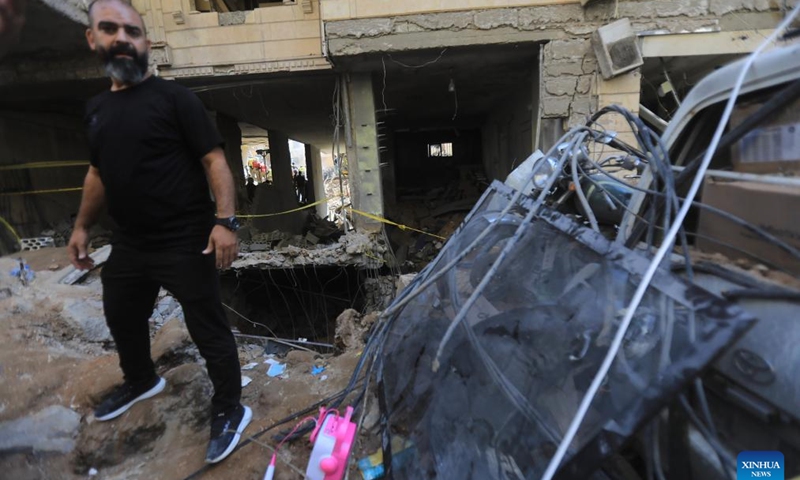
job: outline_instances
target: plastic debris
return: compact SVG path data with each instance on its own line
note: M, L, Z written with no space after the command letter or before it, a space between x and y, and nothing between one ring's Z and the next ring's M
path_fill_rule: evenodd
M35 276L33 271L30 267L24 260L19 260L19 266L11 270L10 274L12 277L19 278L21 282L26 285L34 280Z
M368 456L363 458L356 463L364 480L376 480L384 477L385 469L383 462L383 450L379 449ZM410 456L413 451L411 448L414 444L396 437L392 439L393 444L392 448L395 453L392 458L392 464L396 467L401 466Z
M251 370L258 366L258 363L254 363L249 363L241 367L241 370Z
M252 379L250 377L246 376L242 376L241 379L241 387L243 388L250 384L252 381Z
M91 476L95 476L99 473L97 469L93 468L90 468L88 472L88 475Z
M286 364L277 363L275 364L271 364L266 374L271 377L276 377L280 376L284 374L286 370Z
M319 375L326 370L324 366L314 366L311 371L311 375L315 376Z

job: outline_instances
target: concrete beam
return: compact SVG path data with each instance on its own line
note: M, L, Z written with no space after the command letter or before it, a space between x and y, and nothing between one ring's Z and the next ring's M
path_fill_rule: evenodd
M646 36L642 38L642 51L643 57L663 57L709 55L730 54L743 54L753 52L774 30L741 30L739 31L727 31L708 33L675 34Z
M349 121L347 127L350 131L352 140L347 146L347 151L351 192L351 200L355 209L375 215L383 216L383 199L375 111L375 106L372 80L370 74L350 74L345 81L347 95L345 105L348 112ZM378 231L381 227L381 223L356 214L354 221L359 229L369 231Z

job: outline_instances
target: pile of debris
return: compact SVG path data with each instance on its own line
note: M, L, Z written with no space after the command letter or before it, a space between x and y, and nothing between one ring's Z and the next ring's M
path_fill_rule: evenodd
M212 388L196 348L190 340L179 304L166 292L161 291L151 319L152 353L159 374L167 380L167 390L111 422L96 422L91 410L105 394L122 380L113 346L103 319L100 284L96 270L74 285L59 284L70 268L51 272L48 268L55 256L67 257L64 248L50 248L46 258L38 251L19 254L30 273L24 284L21 277L8 275L20 266L17 258L0 258L0 341L4 346L0 354L0 465L4 478L101 478L106 479L145 478L182 479L204 469L204 454L208 436L209 404ZM254 478L263 476L272 451L259 445L277 445L272 435L280 435L278 429L263 435L279 420L339 391L346 385L364 347L364 337L378 314L363 316L354 311L346 311L336 322L338 353L317 353L301 344L278 353L268 351L266 339L238 337L244 403L253 407L254 419L244 437L261 434L260 439L234 453L234 457L207 472L206 478ZM292 470L304 470L312 447L306 440L283 445L279 457L278 479L291 478Z
M388 250L378 236L356 232L349 232L331 244L314 244L308 241L307 237L287 235L281 232L274 232L270 234L257 234L247 247L242 249L241 255L232 265L232 269L253 268L290 268L308 266L359 266L367 268L379 268L385 263L384 258Z

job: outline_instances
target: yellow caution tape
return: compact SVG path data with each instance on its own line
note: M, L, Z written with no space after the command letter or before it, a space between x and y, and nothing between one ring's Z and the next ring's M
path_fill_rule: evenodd
M238 218L259 218L275 216L287 214L296 212L300 211L317 206L328 201L327 199L323 199L307 205L294 209L281 212L264 214L252 215L237 215Z
M47 190L37 190L21 192L0 193L0 197L5 196L32 195L37 194L47 194L54 193L71 192L80 191L84 189L81 187L76 187L72 188L51 189Z
M12 234L18 243L21 243L21 239L13 227L2 217L0 217L0 223L2 223Z
M89 161L48 161L46 162L33 162L0 166L0 171L17 170L27 169L50 168L70 167L79 166L89 166Z
M370 219L394 226L402 230L408 230L416 232L439 239L444 241L447 238L437 235L421 230L394 222L379 216L351 208L347 208L352 212Z

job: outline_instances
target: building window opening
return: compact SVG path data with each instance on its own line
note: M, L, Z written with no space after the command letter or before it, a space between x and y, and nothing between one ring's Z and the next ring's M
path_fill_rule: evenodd
M438 143L436 144L428 144L428 158L439 157L453 157L453 143Z

